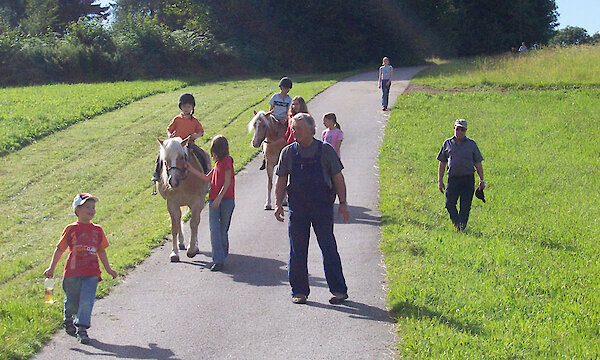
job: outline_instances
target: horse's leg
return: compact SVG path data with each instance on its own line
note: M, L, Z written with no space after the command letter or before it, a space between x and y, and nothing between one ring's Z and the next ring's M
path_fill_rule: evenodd
M274 166L267 160L266 168L267 172L268 179L267 184L267 196L264 208L266 210L272 210L271 200L271 196L272 192L273 182Z
M195 202L191 209L190 227L191 233L190 244L189 248L187 252L187 256L191 258L195 256L195 255L199 253L199 249L197 243L197 238L198 230L200 219L200 215L204 205L204 196L201 199Z
M177 241L178 237L181 232L181 211L179 205L170 204L167 199L167 206L171 219L172 246L172 251L170 255L170 262L178 262L179 260Z
M184 235L183 230L183 224L180 220L180 230L178 238L178 246L179 250L186 250ZM181 207L180 210L181 212Z

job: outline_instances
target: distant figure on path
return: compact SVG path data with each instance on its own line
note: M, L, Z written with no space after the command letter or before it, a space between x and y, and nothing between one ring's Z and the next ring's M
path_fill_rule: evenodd
M326 280L332 296L328 301L332 304L339 304L348 298L346 282L343 275L341 262L333 232L333 205L336 195L339 199L338 215L343 216L345 223L350 218L346 202L346 186L342 172L343 166L333 148L314 138L316 125L314 119L308 113L300 113L292 117L292 129L296 141L283 149L280 158L276 173L278 177L276 185L276 208L274 215L278 221L284 222L283 200L287 190L289 209L289 228L290 254L288 268L288 275L292 291L292 303L305 304L310 293L307 263L310 229L312 225L322 253Z
M66 333L77 338L83 345L91 342L86 330L91 326L91 318L98 282L102 280L98 260L100 259L106 271L115 279L119 274L111 268L105 249L109 245L103 229L99 226L91 222L96 212L95 208L98 198L86 193L80 193L75 196L72 207L78 221L66 226L54 251L50 265L43 273L47 278L52 278L57 264L65 250L69 248L69 254L65 267L62 285L66 296L64 302L64 315L63 322Z
M382 89L382 110L385 111L387 110L389 101L389 92L391 85L391 80L393 76L393 68L390 64L389 57L384 57L382 61L382 65L379 69L378 87Z
M454 124L454 137L445 140L437 157L439 161L438 174L438 187L440 192L444 193L445 186L443 179L447 164L448 166L448 187L445 192L446 197L445 206L449 214L451 221L458 231L463 231L467 224L474 192L474 172L476 171L480 179L478 188L483 190L485 186L482 164L483 157L475 141L466 137L467 123L466 119L457 119ZM456 207L459 197L460 199L460 210L458 213Z
M525 44L525 42L522 42L522 43L518 50L520 54L524 54L528 49Z
M343 133L339 124L336 117L335 113L330 112L323 116L323 124L326 129L322 133L322 141L331 145L341 159L341 154L340 150L343 139Z

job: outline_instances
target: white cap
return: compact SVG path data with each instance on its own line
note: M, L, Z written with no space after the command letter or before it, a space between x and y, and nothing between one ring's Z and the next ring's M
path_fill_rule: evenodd
M80 193L75 196L72 206L74 212L77 207L84 204L87 200L91 199L97 202L100 200L96 197L95 197L88 193Z

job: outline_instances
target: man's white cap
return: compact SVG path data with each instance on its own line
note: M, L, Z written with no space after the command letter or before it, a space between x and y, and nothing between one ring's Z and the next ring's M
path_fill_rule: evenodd
M72 206L74 212L77 207L84 204L87 200L91 199L97 202L100 200L96 197L88 193L80 193L75 196Z

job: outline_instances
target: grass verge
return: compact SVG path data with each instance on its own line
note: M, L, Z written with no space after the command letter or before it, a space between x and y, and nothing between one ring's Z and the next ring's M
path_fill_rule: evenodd
M402 358L421 359L519 359L598 358L600 354L600 292L599 270L600 204L600 164L597 141L600 135L600 90L562 90L461 93L417 93L400 97L389 121L380 154L381 209L383 216L383 237L381 248L385 255L390 283L389 302L399 326L399 353ZM457 117L470 120L467 135L476 140L485 158L483 164L486 177L486 205L474 198L469 226L463 234L454 231L444 207L444 197L437 189L437 153L444 139L452 136L452 123Z

